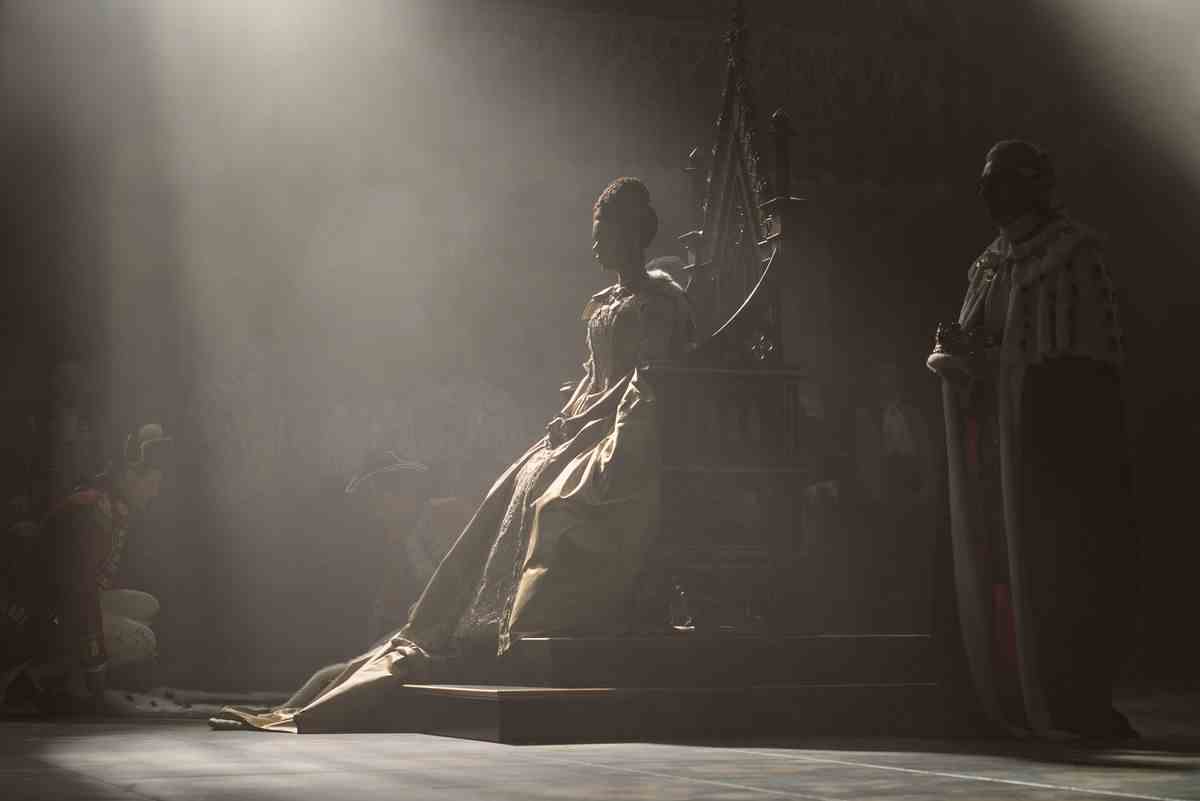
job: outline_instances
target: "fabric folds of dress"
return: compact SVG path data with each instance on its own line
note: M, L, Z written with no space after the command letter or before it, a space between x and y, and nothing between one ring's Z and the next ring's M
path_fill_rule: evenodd
M628 630L631 592L658 515L658 433L653 389L638 365L681 357L692 342L692 318L684 291L665 274L653 273L636 287L615 286L594 295L585 309L589 351L584 376L562 411L547 427L547 432L499 477L434 573L403 628L351 662L321 695L302 709L278 709L264 713L227 709L224 717L251 728L289 732L405 729L404 709L396 694L403 684L435 679L438 658L483 653L505 655L522 636L545 635L615 634Z

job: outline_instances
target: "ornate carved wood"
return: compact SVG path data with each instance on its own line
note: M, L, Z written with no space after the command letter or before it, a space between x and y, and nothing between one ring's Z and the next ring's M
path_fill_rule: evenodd
M532 639L521 642L514 664L557 686L758 686L783 682L911 681L924 675L927 637L904 634L882 637L867 631L853 591L861 558L837 521L829 479L838 477L836 410L846 405L837 400L827 283L829 264L811 208L789 194L791 125L781 111L771 118L774 178L768 187L760 154L753 99L746 68L746 29L740 1L730 36L726 80L708 165L701 164L701 148L693 150L688 163L696 229L681 237L691 253L689 295L698 318L700 343L683 363L645 365L641 368L654 393L660 439L659 468L660 518L629 603L633 637ZM829 661L794 643L837 644Z
M709 629L801 631L810 626L797 611L796 593L814 562L805 558L804 509L805 488L830 477L831 436L824 416L825 375L808 363L803 347L788 348L788 335L807 314L805 274L795 210L802 201L789 197L789 143L792 133L786 114L778 111L771 119L775 176L769 184L760 151L755 106L746 63L748 35L740 1L729 33L726 78L707 168L701 167L699 147L688 157L698 228L681 237L690 253L688 294L697 318L700 341L686 365L652 366L648 374L656 390L662 436L662 523L640 589L638 617L652 627L660 625L680 587L690 599L697 625Z
M765 365L780 363L778 317L769 282L764 281L779 243L769 241L770 221L763 209L769 190L758 142L756 111L746 63L747 30L741 2L737 4L731 31L726 38L729 49L724 87L702 197L698 198L700 227L682 237L689 250L691 263L685 268L691 275L689 294L697 317L698 333L706 339L696 358L698 363L727 364L732 360ZM698 149L693 151L689 171L699 174Z

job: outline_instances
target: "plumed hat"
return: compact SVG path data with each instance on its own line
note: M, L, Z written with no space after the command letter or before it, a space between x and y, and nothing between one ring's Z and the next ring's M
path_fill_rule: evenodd
M173 439L165 435L162 425L157 423L147 423L128 435L125 442L123 455L126 465L133 467L163 467L165 448Z

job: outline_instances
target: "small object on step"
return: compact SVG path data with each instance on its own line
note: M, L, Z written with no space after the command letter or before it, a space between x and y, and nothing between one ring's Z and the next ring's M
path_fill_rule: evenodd
M676 631L683 632L689 632L694 630L694 622L690 613L688 597L679 577L671 577L672 588L668 613L670 626Z

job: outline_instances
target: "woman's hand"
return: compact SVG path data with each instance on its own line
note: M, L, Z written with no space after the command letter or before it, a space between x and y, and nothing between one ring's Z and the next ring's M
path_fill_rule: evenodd
M431 674L432 660L429 654L423 648L397 635L390 642L387 650L382 657L389 673L407 683L429 681Z

